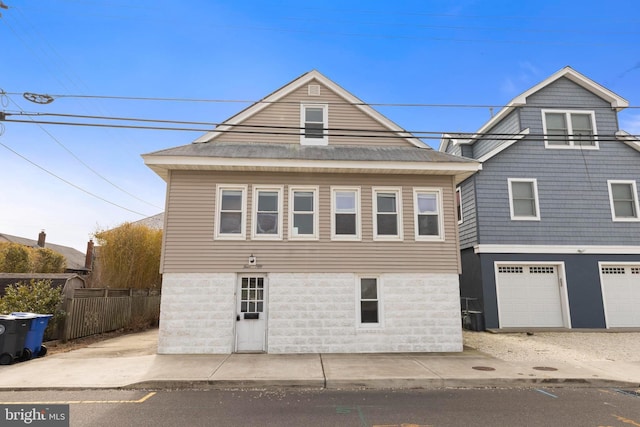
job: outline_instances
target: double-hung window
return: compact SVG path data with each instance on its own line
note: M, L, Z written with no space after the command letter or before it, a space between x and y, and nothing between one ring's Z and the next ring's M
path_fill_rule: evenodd
M444 233L441 206L442 208L442 192L440 189L420 188L414 188L414 213L415 235L415 240L434 240L439 241L444 240Z
M537 186L537 179L517 179L509 178L508 185L511 220L539 220L540 216Z
M610 204L611 208L612 218L615 221L636 221L640 220L638 197L637 189L635 181L610 180L608 181Z
M252 238L257 239L278 240L282 239L282 187L277 187L261 186L255 185L253 195L253 229Z
M402 240L403 234L402 217L401 208L402 204L401 199L401 189L397 188L380 188L372 188L373 200L374 230L374 239L379 240Z
M319 235L318 232L318 187L289 187L289 239L295 239L302 240L306 239L311 240L317 240Z
M382 325L382 317L381 294L379 277L371 276L358 277L356 288L357 300L357 322L359 327L378 327Z
M246 239L246 200L247 186L218 185L216 192L216 217L215 238L220 239Z
M545 137L545 146L548 148L585 148L598 149L598 144L595 122L595 115L593 111L573 111L551 110L542 110L543 126Z
M361 236L360 211L360 187L331 187L331 194L332 199L331 208L331 237L335 240L360 240Z
M328 106L325 104L301 104L301 145L327 145L328 141L327 131L328 133Z

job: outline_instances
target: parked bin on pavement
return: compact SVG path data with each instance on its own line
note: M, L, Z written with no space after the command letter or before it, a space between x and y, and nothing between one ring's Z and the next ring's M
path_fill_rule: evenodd
M45 330L52 315L48 314L41 314L25 312L14 312L9 315L22 319L29 320L29 328L25 340L22 358L24 361L32 358L45 356L47 352L47 348L42 344Z
M26 337L30 324L29 320L9 315L0 315L0 365L8 365L13 363L15 359L21 359L23 356Z

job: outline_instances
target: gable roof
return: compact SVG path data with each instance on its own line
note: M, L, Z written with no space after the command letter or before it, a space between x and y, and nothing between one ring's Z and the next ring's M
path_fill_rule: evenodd
M45 241L45 247L54 251L64 256L66 260L68 270L87 270L85 267L85 254L71 247L54 244ZM34 248L39 248L37 240L36 240L0 233L0 242L4 242L15 243Z
M274 92L218 125L215 130L208 132L194 141L196 143L211 142L235 125L239 125L254 115L293 92L314 80L315 80L327 87L336 94L368 116L399 136L403 136L412 144L417 147L425 147L425 144L417 138L403 129L352 94L316 70L312 70L302 75Z
M47 280L51 281L51 286L57 288L64 288L68 281L72 279L77 278L83 282L83 288L86 284L85 279L79 275L74 273L0 273L0 296L5 295L5 291L8 286L18 283L28 283L32 280Z
M467 138L459 143L473 144L477 139L497 124L516 108L525 105L528 97L553 83L561 78L566 78L610 103L612 108L619 111L629 106L629 102L623 98L568 66L566 66L541 82L514 98L475 133L471 135L467 134ZM452 139L447 135L443 135L438 151L446 151L448 142Z

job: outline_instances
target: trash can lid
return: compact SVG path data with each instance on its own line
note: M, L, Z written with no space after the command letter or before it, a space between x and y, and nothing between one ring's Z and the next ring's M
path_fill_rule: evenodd
M18 318L24 318L31 319L39 317L39 315L34 313L26 312L13 312L9 314Z
M0 320L16 320L17 318L16 316L10 315L1 315L0 313Z

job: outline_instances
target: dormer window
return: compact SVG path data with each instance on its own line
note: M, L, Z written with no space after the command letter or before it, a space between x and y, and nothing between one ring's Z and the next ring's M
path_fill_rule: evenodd
M595 124L595 116L593 111L572 111L550 110L542 110L543 126L545 137L545 148L557 148L598 149L597 134Z
M301 135L301 145L327 145L328 141L327 134L328 123L327 122L327 112L328 106L325 104L302 104L301 109L301 126L302 130Z

